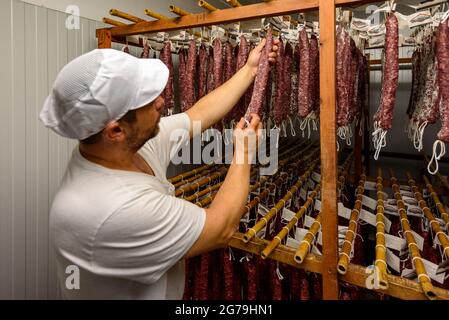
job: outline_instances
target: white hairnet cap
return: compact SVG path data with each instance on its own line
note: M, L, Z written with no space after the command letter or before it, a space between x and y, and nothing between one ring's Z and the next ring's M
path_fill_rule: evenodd
M154 101L163 91L168 80L169 71L163 62L158 59L139 59L121 51L110 49L96 49L75 59L69 63L60 71L40 114L40 118L44 125L64 137L82 140L104 129L108 122L119 119L130 110L137 109Z

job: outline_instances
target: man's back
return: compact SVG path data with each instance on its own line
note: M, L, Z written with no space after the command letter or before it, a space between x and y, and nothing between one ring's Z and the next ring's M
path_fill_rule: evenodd
M59 282L62 297L68 299L181 299L184 287L184 266L182 258L200 235L205 221L204 210L173 196L174 187L167 182L164 176L169 160L164 154L173 154L183 142L169 143L169 135L173 128L188 127L188 117L184 114L161 119L159 135L148 142L139 152L152 168L156 176L135 172L109 169L91 162L82 157L78 149L75 149L60 188L53 202L50 217L51 236L56 249ZM79 283L81 289L73 289L70 283L74 278L69 278L67 287L66 280L70 275L70 265L76 266L80 271Z

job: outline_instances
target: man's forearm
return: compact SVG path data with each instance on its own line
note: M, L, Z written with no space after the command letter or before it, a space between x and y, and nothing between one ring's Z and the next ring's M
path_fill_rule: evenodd
M230 167L222 186L213 201L210 208L217 211L221 217L226 217L226 229L234 229L238 224L240 220L242 211L246 203L247 196L249 191L250 174L251 166L250 164L236 164L236 158L234 157L233 163Z
M247 65L246 65L238 71L234 76L222 85L201 99L186 112L192 121L201 121L201 125L202 131L205 130L223 118L237 103L254 80L254 71Z

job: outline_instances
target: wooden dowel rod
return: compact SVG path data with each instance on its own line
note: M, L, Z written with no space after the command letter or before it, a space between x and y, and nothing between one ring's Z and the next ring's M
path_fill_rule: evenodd
M211 12L215 11L220 10L214 6L210 4L206 1L202 0L199 0L198 3L199 6L209 11L210 12Z
M248 230L244 235L244 241L247 242L251 240L273 217L277 215L277 214L285 205L287 201L291 199L293 194L301 187L304 182L308 179L317 163L318 160L315 160L309 168L298 180L295 184L283 198L265 215L263 219L259 220L253 227L248 229Z
M111 29L112 36L124 36L140 34L153 33L161 31L166 32L176 30L188 29L198 27L225 24L248 20L252 20L272 16L280 16L300 12L316 10L318 7L318 0L304 0L300 1L296 0L273 0L272 2L266 3L264 2L233 8L218 10L212 14L206 13L192 14L180 17L172 18L166 20L148 21L124 27L115 27Z
M169 8L170 12L177 14L179 16L183 16L190 15L191 13L184 10L174 5L169 5Z
M307 199L303 206L299 209L293 218L289 221L287 225L283 227L281 231L277 234L261 253L261 257L266 260L271 253L281 242L289 233L290 231L304 214L313 202L314 199L318 193L320 187L319 183L314 189Z
M135 23L145 21L145 20L127 13L116 9L110 9L109 13L113 16L116 16Z
M316 234L320 231L321 227L321 212L316 218L301 242L296 252L295 251L294 259L298 264L302 264L309 253L312 246L312 242L316 239Z
M103 22L104 23L116 26L125 26L128 25L124 23L119 21L115 20L105 17L104 16L102 20Z
M396 199L399 213L402 230L407 242L410 255L412 259L412 263L417 274L419 283L420 283L423 290L427 297L432 300L437 297L430 279L427 273L420 253L411 229L410 224L407 217L406 208L400 192L400 188L397 180L392 169L390 169L390 178L395 199Z
M449 230L449 216L444 206L440 200L429 180L424 174L423 177L427 188L440 214L441 219L442 218L446 225L446 229Z
M149 9L145 9L144 12L147 15L158 20L166 20L170 19L170 18L166 16L153 11Z
M362 208L362 202L364 190L364 186L366 177L364 174L361 174L358 186L356 189L356 198L354 207L351 213L348 227L343 244L338 262L338 266L337 269L340 274L346 274L347 270L350 260L350 254L352 250L355 237L357 230L359 215Z
M449 237L441 230L439 222L435 218L431 211L427 205L427 203L424 199L422 194L416 185L414 180L408 171L406 174L408 178L408 182L410 187L411 187L414 194L415 199L417 200L420 207L423 212L440 243L443 248L443 252L445 253L448 258L449 254Z
M242 6L238 0L227 0L225 1L233 7L238 7Z
M375 262L376 272L378 272L379 280L379 287L384 290L388 289L387 265L386 260L386 251L385 230L384 207L383 181L382 174L382 170L379 166L378 170L376 182L377 201L376 210L376 238L375 255L376 257Z

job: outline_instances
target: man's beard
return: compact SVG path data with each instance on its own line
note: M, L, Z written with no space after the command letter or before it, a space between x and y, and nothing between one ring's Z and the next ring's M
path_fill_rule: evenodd
M155 128L150 131L140 138L139 135L136 131L133 130L133 133L128 137L127 138L127 147L132 150L136 152L142 147L144 146L146 142L155 137L159 132L159 124L157 124Z

